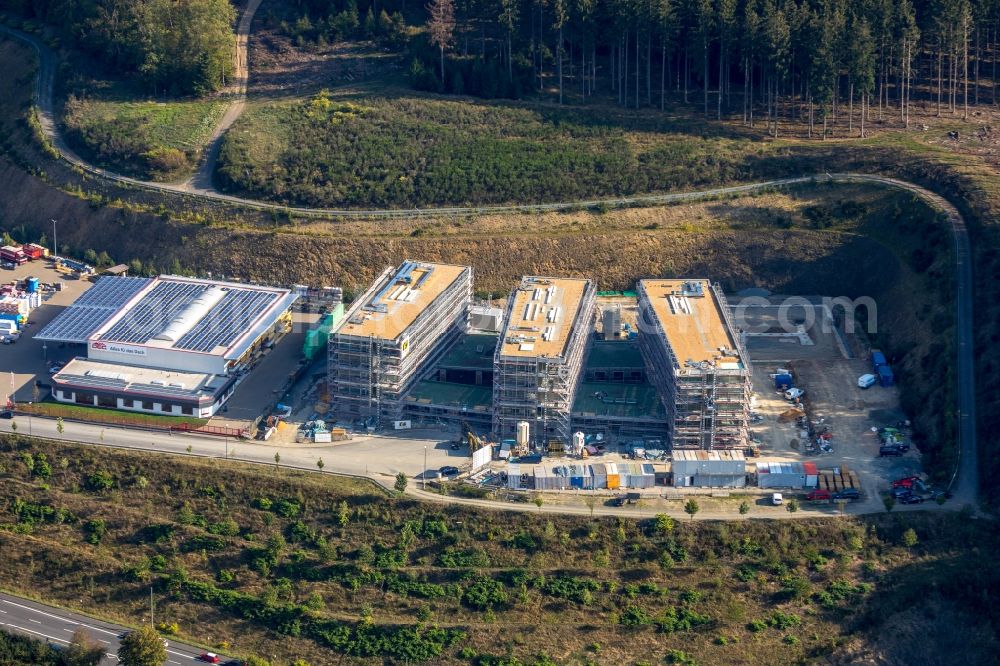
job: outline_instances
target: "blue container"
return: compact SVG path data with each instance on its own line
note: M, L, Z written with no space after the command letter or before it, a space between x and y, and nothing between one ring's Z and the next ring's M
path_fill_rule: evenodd
M39 279L34 277L29 277L26 282L26 289L27 293L37 293L39 286Z
M582 489L584 486L584 477L580 476L574 476L570 478L570 487Z
M775 376L775 388L781 390L786 390L794 387L793 379L790 374L779 374Z
M879 367L887 365L887 361L885 355L880 351L872 351L871 355L871 359L873 372L877 372Z
M878 367L877 371L880 385L884 387L889 387L894 385L894 375L891 369L888 365L883 365Z

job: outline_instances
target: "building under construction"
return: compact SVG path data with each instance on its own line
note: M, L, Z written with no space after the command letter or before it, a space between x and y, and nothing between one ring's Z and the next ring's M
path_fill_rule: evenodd
M407 261L397 268L387 268L367 291L356 300L339 325L331 332L328 353L328 368L331 404L338 420L365 420L369 426L379 428L387 420L397 419L401 416L405 396L412 386L447 350L465 329L471 297L472 271L470 267Z
M748 443L748 431L751 368L740 334L734 325L724 297L718 287L705 280L642 280L638 286L639 304L638 339L649 377L659 393L667 412L668 436L674 449L743 449Z
M581 379L585 353L592 339L595 302L595 286L589 279L523 277L520 285L510 296L504 325L494 358L493 431L497 438L515 438L518 422L528 422L530 441L536 448L570 444L571 438L571 412Z

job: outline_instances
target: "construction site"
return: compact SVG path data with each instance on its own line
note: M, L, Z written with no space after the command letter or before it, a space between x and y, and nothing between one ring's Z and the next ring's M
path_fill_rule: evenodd
M638 340L652 383L656 388L667 412L669 437L673 449L715 450L720 449L744 449L748 442L752 368L724 297L719 289L705 280L641 280L638 286L639 301Z
M472 287L472 271L471 267L406 261L396 268L386 268L367 291L357 298L342 320L330 333L328 352L328 381L330 398L338 420L364 423L364 427L377 429L401 418L405 397L409 390L442 356L466 328Z
M512 293L508 301L507 316L494 357L493 390L493 435L500 439L515 437L521 423L528 423L528 442L524 442L523 425L519 444L562 450L572 437L571 413L582 377L584 356L592 340L596 288L591 280L526 276Z

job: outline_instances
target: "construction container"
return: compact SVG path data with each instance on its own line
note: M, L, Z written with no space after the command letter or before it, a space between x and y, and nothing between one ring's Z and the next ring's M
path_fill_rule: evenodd
M894 375L892 369L887 365L882 365L877 368L877 373L880 386L885 387L890 387L894 385Z
M608 478L607 465L603 463L598 463L590 465L593 482L593 489L606 489L608 486Z
M798 489L808 487L809 477L816 477L815 466L811 467L813 474L808 473L803 463L794 462L790 463L782 462L758 462L756 466L758 487L763 488L791 488Z
M507 482L507 488L515 490L523 488L522 481L522 473L521 466L515 462L508 465L507 474L508 475Z
M818 469L816 464L812 462L804 462L802 464L806 474L806 487L816 487L818 484Z
M674 485L678 487L700 487L738 488L746 486L746 463L744 451L739 450L675 450L672 455L672 466Z
M786 390L794 387L792 375L787 373L775 375L774 381L776 390Z
M871 355L871 360L873 373L877 374L878 369L880 366L887 365L887 361L885 356L882 351L876 350L872 350Z
M619 465L616 463L606 463L607 471L607 488L613 490L621 487L621 479L618 470Z

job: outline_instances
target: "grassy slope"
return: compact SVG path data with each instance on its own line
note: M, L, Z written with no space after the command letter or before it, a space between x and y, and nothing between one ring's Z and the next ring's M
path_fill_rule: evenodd
M435 663L477 663L460 652L530 655L545 651L560 664L657 662L671 649L681 649L701 663L783 664L834 653L852 640L856 614L885 607L870 621L891 623L896 595L910 593L914 575L933 576L965 625L983 641L966 645L963 656L970 664L996 647L996 636L976 618L978 593L968 597L949 564L960 555L973 531L959 520L913 516L894 520L674 525L672 532L658 531L654 524L471 511L390 499L360 482L230 465L39 443L12 450L8 439L0 452L4 483L0 485L0 572L8 588L95 610L126 623L140 622L151 583L158 589L158 618L179 624L181 636L211 645L229 643L232 651L280 655L283 664L296 654L315 664L333 662L342 635L330 628L338 625L358 637L356 622L369 617L372 626L360 635L389 635L402 626L460 629L467 637L429 660ZM43 453L56 469L46 485L29 477L22 458ZM115 489L101 493L88 490L90 476L100 470L113 475ZM495 587L493 609L475 608L474 595L486 585ZM353 644L354 656L393 651L392 643ZM88 543L86 521L103 520L108 531L96 544ZM903 530L912 525L923 543L910 551L899 546ZM792 623L783 629L750 626L778 612ZM688 629L668 624L672 612L698 625ZM984 566L979 583L995 589L995 576ZM425 630L407 645L427 647ZM339 502L347 501L346 524L340 521ZM659 630L647 622L657 617L667 625ZM226 599L241 595L239 606Z
M137 101L114 96L74 99L68 102L63 120L69 138L82 153L92 158L100 165L131 175L158 180L167 180L187 175L191 172L215 126L224 113L227 103L221 100Z
M719 136L693 141L685 125L658 114L599 109L572 109L413 97L332 99L318 95L310 100L252 104L225 139L217 173L228 190L269 199L316 206L381 207L422 207L432 205L556 201L620 195L677 188L690 188L748 177L744 164L765 151L765 145L744 138Z

